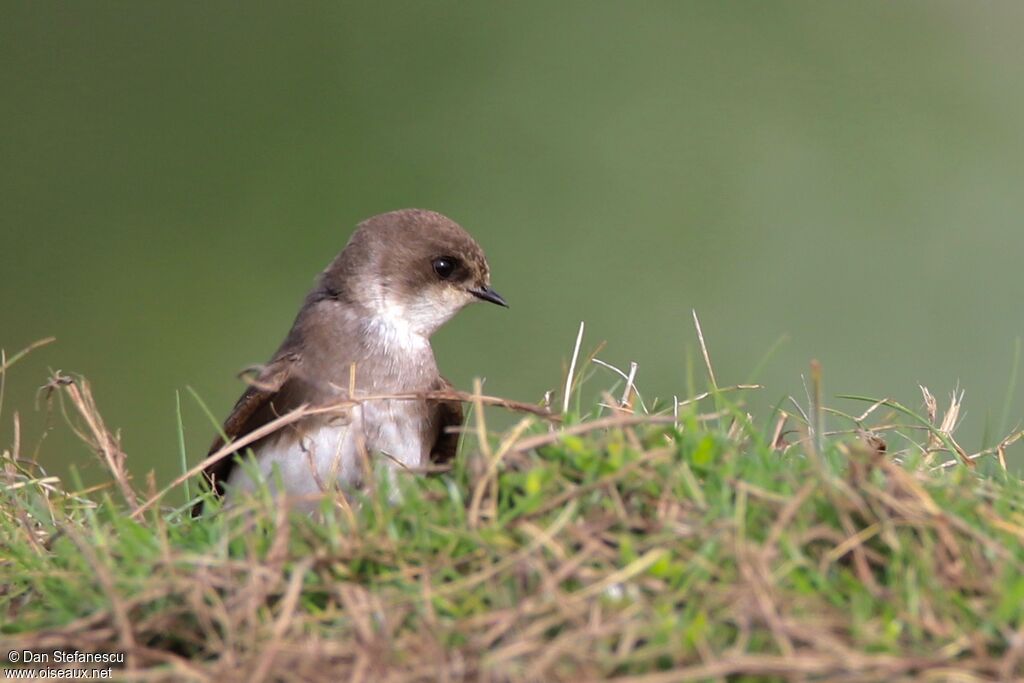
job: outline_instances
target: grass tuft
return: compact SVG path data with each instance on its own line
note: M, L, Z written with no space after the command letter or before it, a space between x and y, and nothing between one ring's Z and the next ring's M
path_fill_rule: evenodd
M231 509L212 503L200 520L163 502L152 483L142 492L129 477L117 439L106 430L84 379L69 377L51 385L73 405L70 415L111 473L111 485L82 490L43 473L36 463L8 448L0 464L0 650L123 652L116 676L150 680L569 681L603 679L649 683L708 680L1003 681L1024 676L1024 486L999 465L1000 448L967 455L952 437L956 415L918 414L888 399L867 399L867 411L853 416L821 405L820 367L814 369L808 407L754 419L738 403L743 388L722 388L671 403L660 414L634 414L631 401L612 401L560 425L530 411L503 435L488 432L479 386L461 457L443 474L399 477L402 505L388 504L387 480L348 501L326 498L315 516L292 514L263 491Z

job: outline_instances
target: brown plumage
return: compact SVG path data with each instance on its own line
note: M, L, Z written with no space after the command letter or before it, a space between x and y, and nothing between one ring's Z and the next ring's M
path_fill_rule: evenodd
M224 433L233 441L301 405L327 405L348 399L350 385L355 387L355 397L441 391L452 387L439 373L428 338L466 304L479 299L507 305L490 286L489 266L482 250L467 232L448 218L434 212L412 209L378 215L360 224L344 249L319 277L280 348L238 400L224 425ZM348 487L360 485L362 472L354 458L360 448L370 453L386 452L395 466L417 467L452 459L459 437L450 430L463 422L462 404L452 400L376 400L361 402L344 413L309 416L255 442L251 447L265 476L276 462L286 494L308 494L322 489L328 478ZM236 469L233 457L227 457L208 467L205 474L218 493L236 487L251 488L247 474ZM219 437L210 448L211 454L224 446Z

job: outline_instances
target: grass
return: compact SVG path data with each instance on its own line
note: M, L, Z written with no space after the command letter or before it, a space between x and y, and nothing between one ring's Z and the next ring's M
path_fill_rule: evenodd
M432 476L401 476L403 504L391 506L383 484L357 495L352 506L326 499L318 516L290 515L265 494L197 520L167 503L154 482L132 483L118 441L104 425L84 379L56 378L50 389L111 473L110 485L89 489L48 476L11 445L0 464L0 650L123 652L114 674L126 680L572 681L602 679L649 683L684 681L1003 681L1024 678L1024 485L998 464L1019 434L982 453L968 454L954 440L957 400L942 415L927 392L923 415L887 400L864 400L864 414L850 415L822 405L819 368L812 371L807 403L754 419L741 408L742 391L723 388L640 415L633 381L604 396L603 407L556 422L528 413L505 434L488 434L481 399L474 405L462 453L450 471Z

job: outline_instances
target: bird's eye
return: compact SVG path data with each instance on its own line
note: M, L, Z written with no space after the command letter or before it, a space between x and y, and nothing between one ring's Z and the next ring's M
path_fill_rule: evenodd
M446 280L452 277L456 270L458 262L454 257L439 257L433 260L432 265L434 271L441 280Z

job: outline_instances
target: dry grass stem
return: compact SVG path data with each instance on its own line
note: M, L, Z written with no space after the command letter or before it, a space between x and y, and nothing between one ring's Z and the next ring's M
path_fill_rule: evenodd
M566 378L563 394L563 400L562 415L568 413L570 399L572 394L573 381L575 373L576 366L580 351L585 328L585 323L581 320L579 328Z
M718 384L714 374L713 368L699 319L696 310L692 308L692 316L703 361L713 390L717 390Z

